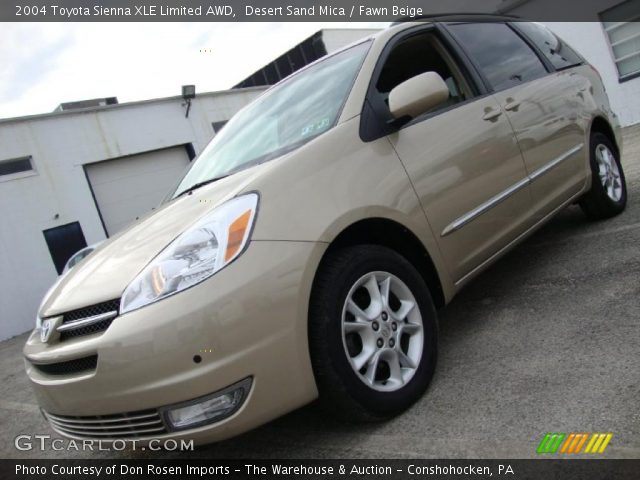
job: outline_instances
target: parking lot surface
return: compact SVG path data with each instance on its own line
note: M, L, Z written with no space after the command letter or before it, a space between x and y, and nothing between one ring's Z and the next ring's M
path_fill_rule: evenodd
M640 199L640 127L626 129L623 161L630 195L626 212L614 219L593 223L587 222L577 206L570 207L488 270L462 291L441 314L439 365L427 394L406 413L386 423L356 425L331 421L310 405L233 440L198 448L193 452L17 451L13 440L19 434L53 434L38 410L25 375L21 350L26 334L0 343L0 457L5 458L129 458L133 457L268 458L531 458L545 432L612 432L614 436L605 454L606 458L640 458Z

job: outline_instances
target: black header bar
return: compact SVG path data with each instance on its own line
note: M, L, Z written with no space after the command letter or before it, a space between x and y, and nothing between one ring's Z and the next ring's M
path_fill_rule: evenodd
M0 3L0 21L9 22L187 22L195 21L204 22L382 22L445 14L466 14L473 13L514 15L531 21L599 21L603 13L608 12L607 20L630 21L640 15L640 3L636 0L394 0L222 0L211 1L193 0L174 1L134 0L7 0Z

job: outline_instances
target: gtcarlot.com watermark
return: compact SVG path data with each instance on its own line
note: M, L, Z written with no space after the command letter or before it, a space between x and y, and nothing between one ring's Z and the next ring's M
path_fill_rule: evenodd
M15 437L14 441L14 445L17 450L24 451L30 451L34 450L45 451L109 451L138 450L165 451L194 451L194 440L153 439L142 441L134 439L115 439L107 441L96 439L84 439L80 440L56 438L52 438L51 435L43 434L31 435L23 434Z

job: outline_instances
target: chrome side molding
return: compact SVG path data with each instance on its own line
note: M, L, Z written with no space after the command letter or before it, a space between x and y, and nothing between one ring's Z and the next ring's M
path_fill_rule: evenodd
M482 204L458 218L445 227L441 233L442 238L458 230L478 217L483 214L538 178L547 173L561 163L582 149L585 144L581 143L569 150L528 175L523 179L484 202Z
M529 179L532 181L536 179L545 174L562 162L570 157L574 154L578 152L585 144L581 143L540 168L529 174Z
M468 212L451 223L442 231L441 236L443 237L461 228L465 225L506 199L531 182L528 176L510 187L491 198L472 210Z

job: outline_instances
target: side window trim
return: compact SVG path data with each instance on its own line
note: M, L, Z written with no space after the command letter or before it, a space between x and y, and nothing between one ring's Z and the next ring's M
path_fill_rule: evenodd
M585 59L577 52L571 48L571 51L580 58L580 62L562 67L556 67L535 42L529 37L527 33L520 28L518 24L523 22L510 22L509 24L511 28L525 40L539 56L547 68L551 73L563 71L572 68L586 64L585 63ZM547 28L550 34L554 36L559 41L566 45L566 43L553 32Z
M504 24L514 32L532 51L538 58L547 72L547 75L526 81L519 84L499 89L496 90L490 83L477 62L464 46L459 42L455 36L450 30L447 25L441 25L473 66L477 74L482 80L486 89L487 93L493 94L519 86L544 78L550 74L555 73L555 69L539 50L531 41L509 22L499 22ZM470 23L468 22L449 22L457 24Z
M546 69L548 74L555 72L555 68L550 61L543 53L537 45L523 32L512 22L506 22L506 24L517 36L521 38L538 57Z
M377 94L376 84L383 67L394 47L409 37L433 31L441 37L437 39L449 55L451 61L455 63L462 76L471 90L471 95L468 99L438 111L425 114L410 121L399 129L416 124L485 96L490 93L473 65L469 62L466 54L439 23L429 23L431 24L417 26L401 31L390 39L385 46L375 65L370 79L361 113L360 130L360 137L362 141L369 142L398 131L397 129L387 125L381 125L380 114L376 112L373 99Z
M441 35L446 41L447 45L443 45L454 53L457 58L452 59L462 65L470 78L471 87L476 89L477 95L472 98L477 98L492 93L491 87L484 75L472 59L469 54L444 23L438 23L437 28Z
M449 27L449 23L440 25L441 29L445 32L451 43L455 45L458 50L464 57L466 62L470 65L478 79L480 80L483 90L487 94L495 93L493 87L490 83L480 67L470 54L464 45L458 41L457 37L452 32ZM455 23L461 23L460 21Z

